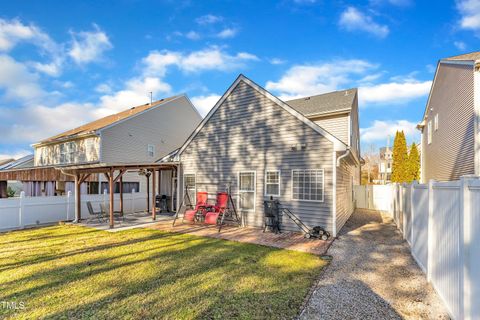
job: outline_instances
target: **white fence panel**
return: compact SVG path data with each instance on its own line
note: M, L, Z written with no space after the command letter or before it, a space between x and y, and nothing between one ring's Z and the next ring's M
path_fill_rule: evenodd
M412 254L421 268L426 272L428 264L428 217L429 213L428 206L428 186L421 184L413 185L412 198L412 202L414 206L414 214L412 220Z
M480 181L470 181L468 186L469 198L469 204L467 208L469 210L470 214L465 217L464 224L464 257L465 261L464 274L464 312L465 318L476 319L480 319L480 239Z
M460 253L460 220L462 216L461 210L460 185L458 182L445 182L433 184L433 213L431 223L430 247L432 251L430 270L432 284L445 302L447 307L454 318L460 319L460 275L462 267Z
M24 203L23 206L24 210L23 219L23 225L32 225L48 223L67 220L67 216L66 212L67 206L67 196L50 196L48 197L29 197L23 198Z
M74 197L70 192L69 196L29 197L25 197L0 199L0 230L20 228L24 227L61 221L68 221L74 219L75 209ZM81 196L81 204L82 218L91 218L88 211L87 202L91 202L93 208L95 212L100 212L100 204L103 204L106 210L109 211L109 199L108 194L96 195L85 195ZM146 201L147 197L146 193L127 193L123 195L124 203L124 212L127 213L145 211L147 207ZM119 194L114 194L114 209L119 211L120 203L120 198Z
M389 206L392 217L410 246L412 255L423 270L448 309L451 316L455 319L471 319L480 320L480 177L466 176L459 181L447 182L438 182L432 181L427 185L421 185L414 183L410 185L398 185L371 187L364 186L367 199L362 203L373 203L370 208L380 207L385 208ZM357 187L356 195L362 195L362 191ZM384 203L373 199L383 199Z
M0 229L8 229L18 227L20 224L20 218L19 214L20 204L20 198L8 198L4 199L0 199Z

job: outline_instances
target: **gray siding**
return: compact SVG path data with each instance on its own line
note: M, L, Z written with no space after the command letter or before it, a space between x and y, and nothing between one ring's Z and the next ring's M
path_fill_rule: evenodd
M128 119L102 131L101 140L101 162L112 163L137 162L151 162L155 161L180 147L200 122L202 118L184 96ZM155 146L155 153L154 157L149 157L147 153L147 146L150 144Z
M422 172L424 182L433 179L441 181L458 180L460 176L475 173L474 156L474 79L473 66L445 64L441 63L437 72L436 79L430 98L430 102L427 107L426 122L422 137ZM432 144L427 143L429 121L432 121ZM439 127L437 131L434 130L434 118L437 113L439 117Z
M348 140L349 130L349 122L348 113L336 115L311 118L311 120L343 142L348 145L349 139Z
M349 162L343 160L340 164L336 169L337 173L336 186L337 193L336 212L336 224L337 232L341 229L353 212L354 209L352 183L352 178L354 184L358 184L356 179L358 168ZM341 154L337 154L337 158L338 156Z
M196 173L197 191L207 191L214 197L215 192L225 190L227 185L231 186L233 195L237 194L238 171L256 171L256 212L243 213L247 225L261 226L263 221L264 179L266 170L281 170L281 195L279 199L283 206L288 207L310 226L321 225L332 231L332 183L333 143L309 127L246 83L241 81L231 94L217 110L180 156L183 172ZM324 202L312 202L292 200L292 169L313 169L316 168L324 169ZM292 222L284 219L284 226L292 230L299 230ZM306 150L292 150L292 145L307 144ZM183 179L181 175L179 182L181 190L183 190Z

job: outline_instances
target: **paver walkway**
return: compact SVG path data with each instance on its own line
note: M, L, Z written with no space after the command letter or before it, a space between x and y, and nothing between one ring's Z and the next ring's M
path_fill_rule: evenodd
M300 251L320 255L324 254L331 243L331 240L325 241L314 239L305 239L303 234L295 232L283 232L279 234L275 234L271 232L267 232L263 233L261 229L246 227L242 228L229 226L224 226L219 233L218 228L214 226L209 226L202 224L197 224L183 223L179 220L174 227L171 221L161 221L146 227L165 231L191 234L195 235L222 239L248 243L251 243L292 250Z
M390 218L383 216L377 211L358 210L352 216L342 230L338 239L333 242L328 252L334 259L321 275L317 286L300 318L307 319L447 319L448 315L443 304L410 254L408 246Z

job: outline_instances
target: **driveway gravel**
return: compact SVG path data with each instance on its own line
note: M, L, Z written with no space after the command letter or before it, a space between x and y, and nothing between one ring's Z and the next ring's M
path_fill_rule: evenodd
M357 210L348 221L328 251L333 258L331 263L323 272L313 293L301 314L299 319L449 319L448 314L441 300L426 279L426 275L420 269L410 254L408 246L390 218L376 211L366 210Z

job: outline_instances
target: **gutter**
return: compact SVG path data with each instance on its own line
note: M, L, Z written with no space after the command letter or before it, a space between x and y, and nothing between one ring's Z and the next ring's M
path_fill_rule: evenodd
M345 158L351 154L351 150L352 149L348 148L345 153L337 158L336 162L336 166L339 167L340 165L341 160Z

